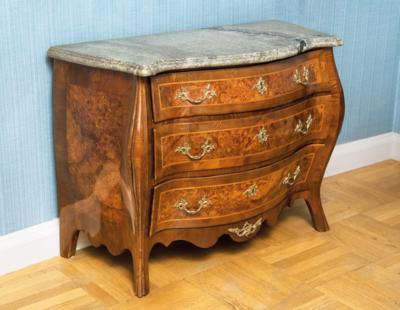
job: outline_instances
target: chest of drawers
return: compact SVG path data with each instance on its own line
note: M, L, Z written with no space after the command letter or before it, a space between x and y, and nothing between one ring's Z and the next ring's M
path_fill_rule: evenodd
M53 77L54 129L58 198L60 221L61 256L68 257L74 255L79 231L85 231L94 246L105 245L115 256L128 249L132 253L135 291L138 296L146 295L149 289L148 260L151 249L157 242L168 246L173 240L185 240L201 247L211 247L223 233L240 242L252 238L264 223L273 226L283 207L292 205L297 198L305 199L316 231L327 231L328 225L321 205L320 187L324 172L340 130L344 111L343 95L331 48L342 44L338 38L279 21L269 21L259 23L132 38L84 43L54 47L49 50L49 56L55 59Z

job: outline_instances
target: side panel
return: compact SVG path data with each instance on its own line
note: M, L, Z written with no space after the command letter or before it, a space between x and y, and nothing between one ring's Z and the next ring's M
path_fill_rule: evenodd
M61 226L61 250L63 256L71 256L74 252L74 245L79 231L86 231L94 245L105 244L114 255L120 253L132 243L130 214L126 211L130 208L129 194L131 186L131 175L126 166L130 166L127 156L129 128L134 82L132 76L127 74L90 68L59 61L55 61L53 86L54 110L54 133L58 198Z

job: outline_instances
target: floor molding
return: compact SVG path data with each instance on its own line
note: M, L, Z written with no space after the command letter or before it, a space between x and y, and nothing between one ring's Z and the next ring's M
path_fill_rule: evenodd
M396 160L400 161L400 133L393 133L392 153L392 158Z
M0 237L0 275L8 273L58 255L59 255L59 223L58 218L50 221L15 232ZM396 133L388 133L376 136L343 144L336 146L327 169L325 176L329 176L359 168L388 159L393 159L400 160L400 134ZM78 244L78 249L86 247L90 244L85 235L81 233Z
M43 223L20 230L0 237L0 276L5 274L31 265L39 262L59 255L59 222L58 218ZM80 233L77 249L81 249L90 245L89 241L84 233Z
M334 175L370 165L384 160L393 159L400 160L400 134L398 133L391 132L338 145L335 148L325 173L325 177Z

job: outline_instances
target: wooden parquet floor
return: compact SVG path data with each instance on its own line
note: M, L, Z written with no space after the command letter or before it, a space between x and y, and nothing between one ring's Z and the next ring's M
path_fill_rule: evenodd
M280 220L274 228L263 227L259 234L248 243L238 244L223 236L214 248L200 249L183 242L172 244L168 249L158 245L152 253L150 264L151 293L141 300L133 296L131 280L131 259L129 253L114 258L103 248L89 248L78 252L77 256L71 259L55 258L4 276L0 278L0 309L225 309L400 309L400 162L386 161L372 166L324 179L322 193L324 206L331 230L324 233L318 233L311 227L309 215L304 203L299 201L295 208L287 208L281 215Z

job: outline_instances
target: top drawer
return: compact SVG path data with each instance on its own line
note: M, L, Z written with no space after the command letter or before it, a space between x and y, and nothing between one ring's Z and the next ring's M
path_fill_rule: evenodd
M330 50L317 50L284 60L261 65L233 68L171 73L161 74L151 78L152 98L155 122L168 119L199 115L215 115L236 112L243 112L264 109L286 103L312 93L330 90L329 82L330 76L327 69L327 62L332 60Z

